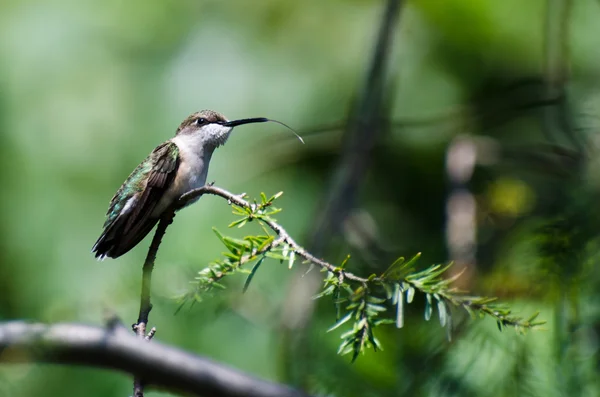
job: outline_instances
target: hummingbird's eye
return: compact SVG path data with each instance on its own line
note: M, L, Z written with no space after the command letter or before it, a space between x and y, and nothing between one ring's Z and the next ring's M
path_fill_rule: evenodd
M196 124L198 125L202 125L207 123L207 120L205 118L201 117L196 120Z

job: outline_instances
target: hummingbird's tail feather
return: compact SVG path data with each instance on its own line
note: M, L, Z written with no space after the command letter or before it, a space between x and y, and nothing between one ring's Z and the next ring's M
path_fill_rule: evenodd
M99 260L103 260L107 257L116 258L128 252L140 242L151 230L159 219L149 218L143 224L126 231L127 221L127 217L121 217L106 228L93 246L92 251Z
M125 223L122 219L117 219L116 221L106 227L92 248L92 253L95 253L95 257L101 261L108 257L115 258L119 256L114 254L114 248L119 245L118 242L118 237Z

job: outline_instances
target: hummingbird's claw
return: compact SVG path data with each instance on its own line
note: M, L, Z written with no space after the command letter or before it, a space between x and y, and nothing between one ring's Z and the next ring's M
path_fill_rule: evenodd
M145 340L148 341L150 341L154 336L156 332L156 328L154 327L152 327L148 334L145 336Z

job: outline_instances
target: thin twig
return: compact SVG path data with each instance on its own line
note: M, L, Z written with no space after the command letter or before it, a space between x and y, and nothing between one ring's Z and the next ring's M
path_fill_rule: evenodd
M338 268L334 265L316 257L307 251L294 240L280 224L270 220L263 220L267 226L273 230L297 255L314 264L335 273L343 272L345 278L354 281L362 283L370 281L376 281L376 279L369 280L355 275ZM190 191L182 196L179 201L179 204L182 205L204 194L209 194L219 196L227 200L229 204L234 204L240 207L251 209L256 209L254 205L243 199L241 195L236 195L225 190L211 185Z
M149 314L152 309L151 298L151 283L152 273L158 250L167 228L173 221L175 214L175 210L170 207L160 219L144 263L142 271L142 284L140 302L140 308L137 323L133 325L133 329L137 336L149 342L157 331L154 327L147 336L146 330L149 319ZM144 380L137 377L134 379L133 394L134 397L143 397L144 393Z

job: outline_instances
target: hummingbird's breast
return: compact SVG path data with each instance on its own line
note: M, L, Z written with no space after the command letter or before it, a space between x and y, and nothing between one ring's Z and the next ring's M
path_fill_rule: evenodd
M179 147L179 163L174 180L155 209L153 215L158 216L169 206L176 200L184 194L190 191L204 186L206 183L208 168L212 152L202 150L195 146L191 145L180 137L175 137L172 141ZM185 205L189 205L198 200L198 198L190 201Z

